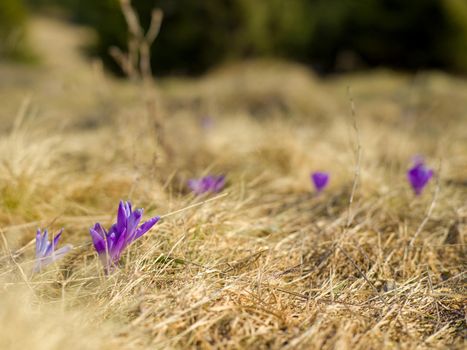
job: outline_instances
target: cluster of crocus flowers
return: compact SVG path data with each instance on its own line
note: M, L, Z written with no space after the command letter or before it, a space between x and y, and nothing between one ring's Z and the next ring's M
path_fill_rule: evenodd
M106 272L109 273L118 263L123 252L127 246L150 230L161 218L156 216L139 225L143 215L143 209L137 209L133 210L130 201L126 202L120 201L117 216L117 222L110 227L107 232L98 222L90 231L93 243Z
M407 178L416 196L420 196L424 189L434 175L434 171L426 166L425 162L423 158L419 156L414 157L413 165L407 172ZM330 176L329 173L321 171L317 171L310 174L310 178L314 186L317 193L322 192L326 187L328 185Z
M143 214L143 209L137 209L133 210L130 202L120 201L117 216L117 222L107 230L102 227L100 223L96 223L90 230L92 241L106 272L109 273L117 266L123 252L130 244L147 232L161 219L158 215L140 224ZM63 257L73 247L68 244L59 249L56 249L63 230L60 230L52 240L48 242L48 230L44 229L43 234L39 228L36 235L36 257L33 272L39 272L46 266ZM415 195L420 195L434 174L433 170L426 166L422 157L415 157L413 166L407 171L407 178L414 191ZM213 193L221 191L225 185L225 175L217 176L210 175L197 179L189 179L188 184L189 188L196 194ZM311 181L317 193L321 192L329 185L330 173L322 171L317 171L310 174Z
M315 188L316 192L320 193L321 192L325 189L329 182L329 177L330 179L329 173L320 171L310 173L310 177L313 184Z
M407 171L407 178L414 192L417 196L421 194L423 190L433 176L434 174L433 170L429 168L425 165L424 159L420 157L415 157L413 166Z
M215 193L221 191L225 185L225 176L217 176L210 175L197 179L192 179L188 180L188 186L195 194L200 195L206 193Z
M46 228L43 233L38 228L36 235L36 256L35 263L33 269L34 273L40 272L44 267L62 258L66 253L72 249L72 245L68 244L60 248L61 249L56 249L61 236L63 231L63 228L55 235L49 243L48 236L48 231Z

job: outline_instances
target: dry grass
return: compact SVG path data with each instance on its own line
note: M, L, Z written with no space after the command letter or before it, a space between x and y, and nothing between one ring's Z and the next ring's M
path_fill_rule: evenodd
M0 143L0 204L1 246L0 349L162 349L213 348L244 349L363 349L462 348L466 334L465 259L467 152L467 82L438 73L422 73L414 78L390 72L376 72L321 81L300 67L278 63L252 62L220 70L196 81L170 79L159 82L159 90L111 80L72 53L79 31L48 20L36 21L37 40L49 38L49 65L28 73L17 67L1 67L11 80L0 85L1 94L11 92L11 99L4 97ZM89 242L88 228L97 220L110 225L119 199L130 199L150 215L170 213L203 200L186 192L186 179L210 172L227 174L228 180L225 196L164 218L151 232L131 246L123 258L120 271L106 278ZM66 258L39 275L31 276L35 227L65 228L64 240L76 247ZM439 176L420 198L414 198L405 180L405 172L413 154L424 154ZM316 168L332 172L331 186L320 196L313 195L307 174ZM350 85L356 106L355 122L351 115L346 88ZM212 127L202 128L202 119L211 116ZM62 50L69 62L52 60ZM363 155L356 165L355 152L359 143ZM13 117L8 102L21 110ZM18 97L33 93L29 101ZM358 144L353 126L357 122ZM355 184L353 203L348 205Z

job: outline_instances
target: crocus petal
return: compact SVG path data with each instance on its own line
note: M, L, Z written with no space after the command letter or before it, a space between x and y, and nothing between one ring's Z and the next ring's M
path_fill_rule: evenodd
M121 232L126 226L127 224L127 220L128 212L126 204L122 201L120 201L118 209L117 218L117 222L116 227L117 231Z
M207 176L201 180L201 189L202 193L210 191L212 189L215 182L215 179L211 176Z
M48 242L48 231L49 230L45 229L42 235L40 229L36 233L36 258L35 263L33 268L33 272L36 273L40 271L44 267L62 257L73 247L71 245L67 245L55 251L57 245L63 231L63 229L59 231L57 235L53 238L52 242Z
M433 170L426 167L424 163L419 160L414 165L407 173L407 177L410 184L416 195L420 195L427 184L434 174Z
M36 233L36 255L37 257L40 253L41 249L42 240L41 238L42 234L40 229L38 229Z
M50 255L44 257L35 262L37 263L38 262L35 267L36 271L38 273L37 269L40 270L48 265L57 261L62 258L65 255L72 249L72 245L71 244L67 244Z
M208 175L204 177L199 179L192 179L188 180L188 186L194 193L199 195L208 192L218 192L224 187L225 183L225 175L218 176Z
M43 233L43 235L41 239L41 249L39 255L44 257L47 250L49 244L48 239L48 231L46 228Z
M57 246L58 244L58 242L63 231L63 227L57 234L49 245L48 241L47 244L47 248L45 254L44 252L44 256L47 256L51 254Z
M109 228L109 231L105 234L108 235L113 235L113 236L117 235L117 226L118 225L114 224Z
M317 192L321 192L327 185L329 180L329 174L324 172L315 172L311 174L311 178Z
M53 240L53 245L55 248L58 244L60 238L64 230L63 227L57 234Z
M98 254L101 254L106 251L106 240L105 235L102 234L103 230L101 226L97 223L94 227L90 229L91 239L92 237L93 244Z
M136 229L138 226L143 214L143 209L136 209L131 215L128 219L127 228L126 234L128 239L132 238L135 234Z
M224 187L225 183L225 176L219 176L215 181L213 185L213 186L212 190L215 192L219 192Z
M54 252L52 252L54 253L50 256L54 258L54 262L55 261L61 258L70 251L73 247L73 245L69 244L67 244L62 247Z
M127 217L131 215L132 211L132 206L130 201L128 201L124 204L126 204L127 216Z
M120 233L119 233L115 231L110 232L110 230L108 234L106 237L106 242L108 249L109 250L113 249L113 247L116 243L120 236ZM125 227L123 230L125 231Z
M140 237L146 233L148 231L160 220L160 216L157 216L150 219L145 222L137 229L136 234L134 239L136 239Z
M96 223L93 228L102 238L106 238L105 237L107 234L106 230L99 224L101 223Z
M109 249L109 253L111 258L112 263L115 264L117 263L120 257L123 250L126 246L125 244L126 240L126 229L124 229L117 241L113 244L112 248Z
M47 242L47 246L46 251L41 255L44 257L49 256L53 251L54 247L52 243Z
M189 180L188 181L188 185L191 190L197 194L200 194L200 181L199 181L195 179L191 179Z

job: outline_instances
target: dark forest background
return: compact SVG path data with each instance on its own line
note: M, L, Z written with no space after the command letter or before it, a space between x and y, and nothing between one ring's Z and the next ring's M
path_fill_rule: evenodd
M151 63L155 74L198 74L226 61L255 57L279 57L304 63L323 73L379 66L387 66L407 70L434 68L463 73L467 73L467 0L244 0L213 0L205 1L183 0L132 0L133 6L137 9L143 26L148 27L152 8L158 7L164 11L164 19L160 34L152 48ZM118 67L109 56L109 47L116 45L125 50L127 43L127 28L117 0L1 0L0 5L0 56L18 59L27 56L27 18L36 11L58 11L70 20L92 26L97 32L97 43L88 49L89 53L101 56L109 68L118 72Z

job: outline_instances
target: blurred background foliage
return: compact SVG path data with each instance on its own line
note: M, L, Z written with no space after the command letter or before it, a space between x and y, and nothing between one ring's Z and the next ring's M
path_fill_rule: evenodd
M183 0L132 0L133 5L138 11L143 27L149 26L151 10L155 7L163 9L164 19L160 34L152 48L152 70L158 74L174 73L187 74L200 73L225 61L261 56L286 58L309 64L319 71L328 72L384 65L404 69L438 68L467 73L467 0L251 0L213 0L205 1ZM72 20L92 26L96 30L98 39L91 52L102 57L111 69L118 72L118 68L109 55L109 47L115 45L126 50L127 40L127 28L119 7L118 0L25 0L31 11L58 6L67 11ZM0 0L0 35L3 43L25 24L26 12L21 0Z
M27 12L25 5L21 0L0 0L0 58L3 57L19 60L23 60L27 59L31 56L27 44L26 32Z

